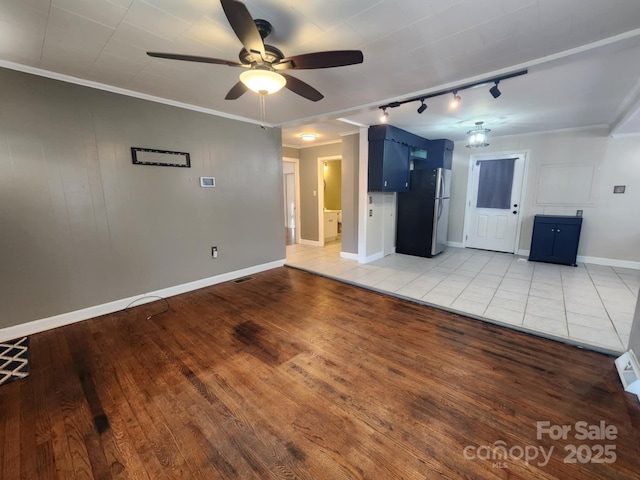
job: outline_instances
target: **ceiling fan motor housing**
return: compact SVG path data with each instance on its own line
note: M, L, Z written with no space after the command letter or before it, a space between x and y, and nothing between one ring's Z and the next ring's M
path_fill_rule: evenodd
M266 55L265 54L264 63L268 63L270 64L277 63L284 58L284 54L277 48L271 45L265 44L264 46ZM263 63L259 58L259 54L253 54L249 52L244 48L239 52L239 58L240 62L246 65L250 65L259 61L259 63Z

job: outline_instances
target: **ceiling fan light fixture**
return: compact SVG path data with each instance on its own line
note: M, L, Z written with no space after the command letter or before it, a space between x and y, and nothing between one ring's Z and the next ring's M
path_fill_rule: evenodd
M468 143L465 147L470 148L484 147L489 146L488 139L488 133L492 130L483 128L483 122L481 121L474 124L476 125L475 129L470 130L467 132L468 138Z
M494 99L499 97L501 94L501 93L498 87L499 81L495 81L495 85L490 89L490 92Z
M240 81L248 88L256 93L265 94L272 94L278 92L285 86L287 82L285 77L269 68L269 67L258 66L256 67L245 71L240 74Z
M300 136L301 139L308 142L316 140L318 137L318 135L313 133L302 133Z

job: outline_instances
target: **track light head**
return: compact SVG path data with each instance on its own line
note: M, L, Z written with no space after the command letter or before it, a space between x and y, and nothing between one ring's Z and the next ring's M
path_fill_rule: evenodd
M382 123L386 123L388 122L389 114L386 107L384 107L382 108L383 112L380 118L380 120Z
M427 106L424 102L424 99L421 99L421 105L418 107L417 112L418 114L422 114L427 108Z
M451 101L449 105L451 109L455 109L459 106L461 101L461 97L457 95L457 90L455 90L451 93L453 93L453 98Z
M498 87L499 81L497 81L496 79L495 84L490 90L490 92L494 99L499 97L501 94L501 93Z

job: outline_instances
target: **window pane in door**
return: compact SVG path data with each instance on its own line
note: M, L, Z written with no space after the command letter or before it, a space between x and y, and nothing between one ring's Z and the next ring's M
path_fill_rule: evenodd
M506 209L510 208L515 162L516 159L498 159L494 160L483 160L476 163L480 167L477 202L476 207L481 208Z

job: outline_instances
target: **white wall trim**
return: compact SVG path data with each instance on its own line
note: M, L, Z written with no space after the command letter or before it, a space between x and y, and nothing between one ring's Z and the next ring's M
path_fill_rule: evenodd
M344 252L340 252L340 257L345 259L358 261L359 259L359 255L354 253Z
M384 252L381 251L372 255L365 257L358 256L358 259L359 263L367 264L380 259L384 258Z
M447 246L457 248L464 248L464 246L463 242L459 242L447 241L446 244Z
M585 256L577 255L577 262L599 265L609 266L614 267L626 268L640 270L640 262L597 257Z
M312 240L304 239L301 238L299 242L301 245L305 245L312 246L320 247L324 246L324 243L316 240Z
M145 293L74 311L36 320L22 324L0 329L0 341L5 341L37 333L122 310L132 303L139 305L156 301L158 298L143 298L147 297L159 297L166 298L239 278L245 276L281 267L285 264L285 259L275 261L246 268L163 289Z
M113 93L185 109L207 114L239 121L273 128L277 125L267 123L252 119L226 113L208 108L155 96L139 92L97 82L60 73L20 64L4 60L0 60L0 67L31 74L43 77Z
M640 270L640 262L597 257L584 256L578 255L576 262L583 263L599 265L633 269ZM518 250L517 255L528 257L531 251L528 250Z
M301 228L300 211L300 188L299 159L291 157L283 157L283 161L286 162L293 163L294 167L294 178L295 186L294 184L295 207L296 210L295 215L295 237L296 243L300 243ZM286 187L283 183L283 192Z
M284 147L297 149L297 150L316 147L330 145L337 144L341 143L341 139L337 140L329 140L325 142L312 142L306 143L303 145L283 144L282 146Z
M358 250L359 257L358 262L365 263L367 239L367 231L368 187L368 127L363 127L360 129L359 142L358 177Z

